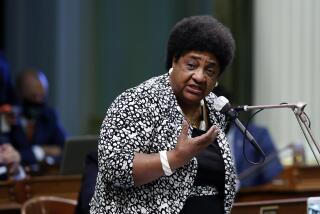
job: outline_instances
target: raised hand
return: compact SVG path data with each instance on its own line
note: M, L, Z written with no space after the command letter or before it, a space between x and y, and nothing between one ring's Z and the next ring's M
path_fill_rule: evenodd
M170 166L174 168L177 168L182 166L204 149L215 140L219 132L219 130L216 126L212 126L207 132L200 136L193 138L189 137L188 134L188 130L189 126L188 122L184 119L182 126L182 130L180 136L178 137L178 141L176 146L174 150L170 151L170 158L172 161L170 162Z

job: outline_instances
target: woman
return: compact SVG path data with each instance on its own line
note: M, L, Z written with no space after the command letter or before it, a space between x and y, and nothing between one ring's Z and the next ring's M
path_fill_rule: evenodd
M233 59L235 46L233 38L228 29L215 19L209 16L193 16L182 20L175 25L171 32L168 44L166 66L170 71L164 75L150 79L138 86L130 89L118 96L109 109L102 125L98 150L98 159L99 169L95 191L91 204L91 213L219 213L229 213L232 205L235 192L235 175L229 147L224 131L226 124L224 116L213 109L215 95L211 92L224 69Z

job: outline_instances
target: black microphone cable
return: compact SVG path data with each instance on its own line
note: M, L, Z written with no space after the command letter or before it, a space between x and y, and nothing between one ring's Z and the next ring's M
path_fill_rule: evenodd
M254 116L255 116L264 109L261 109L255 112L251 115L246 123L245 128L245 134L243 136L242 145L243 143L242 149L243 155L247 162L248 162L254 165L258 165L263 163L265 161L266 157L265 153L261 152L262 151L258 149L258 150L256 149L259 153L261 156L261 157L260 161L256 162L254 160L250 160L247 155L246 152L245 147L246 149L246 136L245 138L247 131L248 133L248 129L250 122Z

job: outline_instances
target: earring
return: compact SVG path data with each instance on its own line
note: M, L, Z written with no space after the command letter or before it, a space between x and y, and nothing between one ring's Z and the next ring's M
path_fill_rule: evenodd
M169 74L170 76L173 70L172 66L169 70Z
M215 88L216 87L219 85L218 80L215 84Z

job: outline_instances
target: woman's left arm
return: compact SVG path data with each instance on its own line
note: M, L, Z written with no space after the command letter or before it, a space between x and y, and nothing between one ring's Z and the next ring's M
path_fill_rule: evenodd
M135 154L141 153L148 150L149 142L152 136L153 119L150 114L151 114L147 107L147 101L141 102L141 99L133 99L131 94L126 93L119 96L113 103L108 110L100 131L100 138L98 146L98 158L99 172L102 182L118 187L125 188L134 187L133 168Z

